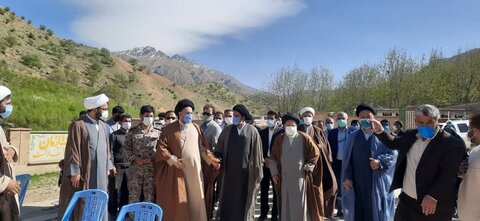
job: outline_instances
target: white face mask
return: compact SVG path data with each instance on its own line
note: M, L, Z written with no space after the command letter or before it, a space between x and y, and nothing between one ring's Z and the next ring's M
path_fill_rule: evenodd
M224 122L220 119L215 119L215 121L218 125L222 125L223 123Z
M102 110L101 117L105 119L108 119L109 114L108 110Z
M329 123L327 124L326 125L327 129L330 130L334 129L334 127L333 123Z
M304 117L303 120L305 125L310 126L311 125L313 121L313 117Z
M166 121L164 120L159 120L159 124L161 125L165 125Z
M143 122L143 123L145 126L149 126L152 125L153 121L154 123L154 118L152 117L144 117Z
M228 125L229 125L233 123L233 117L225 117L224 120L227 126Z
M165 121L166 125L170 124L176 121L175 119L169 119Z
M297 131L297 127L295 126L286 126L285 128L285 132L287 136L292 137L296 135Z
M121 125L123 129L128 130L131 128L131 122L122 122L122 124Z

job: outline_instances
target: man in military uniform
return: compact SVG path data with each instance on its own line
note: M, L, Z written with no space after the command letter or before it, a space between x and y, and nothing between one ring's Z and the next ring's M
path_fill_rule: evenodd
M127 171L127 183L129 194L129 204L142 201L149 202L154 202L154 163L156 147L157 142L160 136L160 130L154 128L153 121L154 123L154 108L149 105L141 106L140 112L140 116L142 123L130 129L126 136L125 141L123 154L125 161L131 163Z

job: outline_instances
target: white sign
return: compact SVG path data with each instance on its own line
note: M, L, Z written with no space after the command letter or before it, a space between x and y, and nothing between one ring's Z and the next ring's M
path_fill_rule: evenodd
M64 158L64 154L65 148L67 142L68 134L66 133L59 133L57 134L31 134L30 137L29 160L29 164L53 163L57 163Z

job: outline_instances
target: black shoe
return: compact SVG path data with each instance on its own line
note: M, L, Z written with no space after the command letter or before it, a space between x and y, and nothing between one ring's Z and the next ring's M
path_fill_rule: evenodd
M258 220L260 221L264 221L267 220L267 215L261 215Z
M335 217L338 218L343 219L344 218L344 214L342 212L338 212Z

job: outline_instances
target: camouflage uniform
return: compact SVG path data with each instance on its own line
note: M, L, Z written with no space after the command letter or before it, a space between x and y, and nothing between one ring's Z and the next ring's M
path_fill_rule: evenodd
M160 131L151 126L146 132L142 128L143 123L133 128L127 133L123 150L123 155L127 162L130 162L130 166L127 171L127 184L129 192L129 203L140 202L142 193L143 193L143 201L150 202L154 202L154 160L157 142L160 136ZM144 159L150 159L150 162L140 165L136 164L134 160L141 160Z

